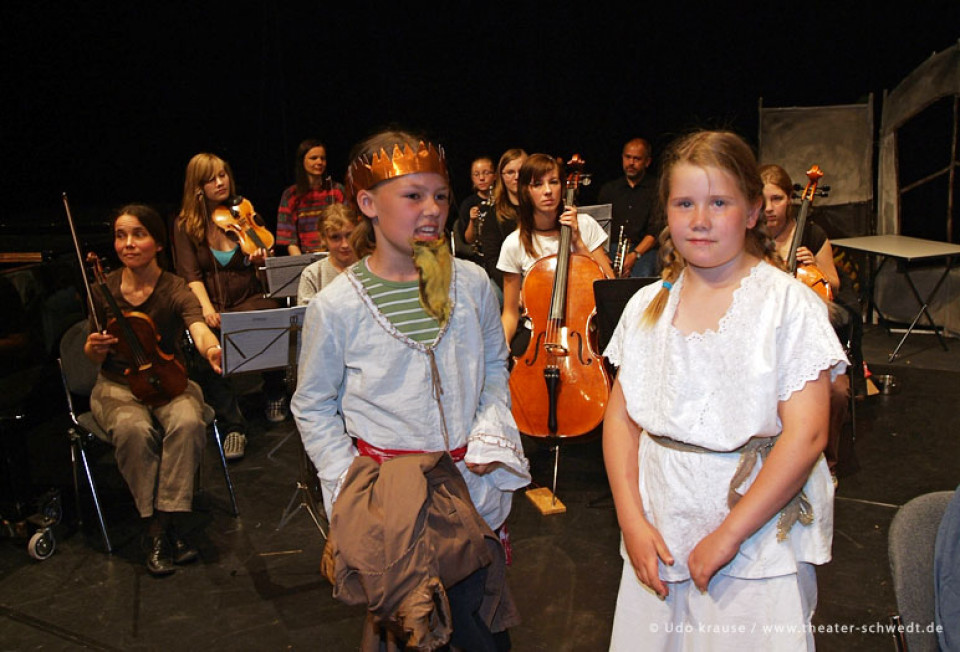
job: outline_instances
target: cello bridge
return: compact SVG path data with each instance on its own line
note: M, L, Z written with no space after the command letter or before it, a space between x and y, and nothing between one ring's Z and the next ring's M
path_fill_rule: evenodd
M569 356L569 349L561 344L555 343L546 343L544 346L548 354L556 356Z

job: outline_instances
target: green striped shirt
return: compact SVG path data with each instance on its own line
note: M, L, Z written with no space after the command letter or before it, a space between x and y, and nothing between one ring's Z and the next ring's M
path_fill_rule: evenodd
M365 290L378 309L399 332L413 340L422 343L429 343L435 341L440 329L439 323L425 312L420 302L418 281L399 282L386 280L375 275L367 268L366 261L362 260L354 265L353 270Z

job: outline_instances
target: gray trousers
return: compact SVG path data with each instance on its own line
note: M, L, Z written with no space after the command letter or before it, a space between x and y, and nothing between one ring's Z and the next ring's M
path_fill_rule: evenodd
M199 386L191 380L184 392L162 407L150 408L135 398L127 385L109 380L100 374L91 395L91 410L95 419L111 438L119 468L134 498L138 511L142 517L152 516L155 510L167 512L191 512L196 474L205 442L206 427L202 419L203 397Z

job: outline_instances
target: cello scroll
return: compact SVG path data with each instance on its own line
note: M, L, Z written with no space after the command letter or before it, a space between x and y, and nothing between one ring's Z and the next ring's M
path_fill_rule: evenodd
M796 221L795 229L787 262L788 271L817 293L823 300L828 302L833 300L833 291L826 277L819 268L812 264L803 264L798 266L797 253L805 229L807 217L814 198L826 196L830 190L829 186L821 186L819 182L824 175L818 165L814 164L806 173L809 182L800 195L801 201L801 208ZM796 185L794 189L800 191L800 186Z

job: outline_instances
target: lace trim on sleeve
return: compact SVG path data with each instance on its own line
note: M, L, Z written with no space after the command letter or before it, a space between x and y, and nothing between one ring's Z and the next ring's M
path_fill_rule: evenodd
M524 464L529 464L522 451L522 448L514 442L503 436L487 433L475 433L468 438L468 443L475 442L499 447L513 452L519 459L523 460Z

